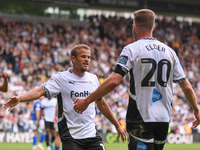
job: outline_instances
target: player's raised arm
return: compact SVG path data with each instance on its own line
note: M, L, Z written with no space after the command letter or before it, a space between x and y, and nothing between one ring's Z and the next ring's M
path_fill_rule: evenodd
M33 89L22 95L18 96L13 96L5 103L3 108L5 109L9 108L9 111L13 108L18 104L21 102L25 102L34 100L40 98L42 96L46 95L46 94L45 90L41 87L39 87L34 89Z

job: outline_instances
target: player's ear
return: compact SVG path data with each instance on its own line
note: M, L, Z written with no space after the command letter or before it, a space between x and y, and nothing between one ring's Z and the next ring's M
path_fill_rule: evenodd
M154 31L156 27L154 24L152 32L153 31Z
M139 26L136 24L134 24L134 29L137 34L139 30Z
M72 63L74 63L76 58L75 56L71 56Z

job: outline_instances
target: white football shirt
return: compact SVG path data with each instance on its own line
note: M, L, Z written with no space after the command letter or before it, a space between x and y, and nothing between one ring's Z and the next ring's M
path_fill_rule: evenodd
M44 110L44 120L49 122L53 122L55 116L55 112L57 103L57 99L55 97L51 97L51 98L48 99L48 98L42 100L41 102L41 106Z
M130 98L129 103L126 120L128 122L170 122L171 117L172 103L172 97L173 93L172 84L174 81L175 83L185 81L186 77L178 59L175 53L171 48L157 40L156 38L143 38L139 40L124 47L120 55L117 65L124 73L130 72L130 90L129 94Z
M47 97L51 97L53 95L57 95L58 101L58 123L59 131L61 135L61 138L66 138L71 137L75 139L81 139L85 138L96 137L96 132L94 119L95 117L95 107L94 102L90 104L86 110L81 114L79 114L73 109L74 105L74 101L78 98L85 98L99 86L99 82L97 76L86 71L84 76L80 77L74 74L71 69L69 70L64 72L60 72L50 79L46 84L42 85L43 89L46 91Z

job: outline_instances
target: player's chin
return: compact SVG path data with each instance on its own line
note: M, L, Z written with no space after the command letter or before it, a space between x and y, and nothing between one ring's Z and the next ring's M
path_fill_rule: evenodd
M80 69L82 70L82 72L88 71L89 67L84 67Z

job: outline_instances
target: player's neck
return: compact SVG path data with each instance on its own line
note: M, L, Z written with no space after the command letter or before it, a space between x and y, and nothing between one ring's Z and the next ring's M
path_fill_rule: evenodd
M78 69L74 68L73 67L72 71L74 74L80 77L81 77L85 75L85 70L84 72Z
M138 34L138 39L143 39L141 38L149 37L149 38L153 37L152 32L143 32L145 33Z

